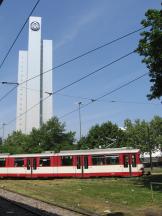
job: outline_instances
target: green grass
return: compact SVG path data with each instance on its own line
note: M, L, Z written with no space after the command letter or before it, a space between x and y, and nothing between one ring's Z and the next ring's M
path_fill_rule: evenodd
M158 212L162 212L162 193L159 188L159 190L154 191L154 201L151 197L150 184L151 181L162 181L162 175L156 175L139 178L110 178L88 179L65 179L43 180L0 180L0 186L10 190L14 191L45 201L55 204L57 204L77 209L78 208L94 212L103 215L105 210L116 211L120 211L125 213L125 215L145 215L145 212L150 208L158 213Z
M152 171L151 168L145 168L145 172L148 172L149 171L153 174L161 173L162 175L162 167L153 167Z

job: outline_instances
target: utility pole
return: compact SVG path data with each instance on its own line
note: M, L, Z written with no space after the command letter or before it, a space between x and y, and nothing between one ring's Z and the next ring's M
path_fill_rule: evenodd
M81 125L81 114L80 107L82 103L83 102L78 102L79 108L79 118L80 132L80 140L82 135L81 128L82 130Z
M149 125L147 126L148 138L148 143L149 151L150 161L150 165L151 171L153 169L152 158L152 151L150 139L150 132Z

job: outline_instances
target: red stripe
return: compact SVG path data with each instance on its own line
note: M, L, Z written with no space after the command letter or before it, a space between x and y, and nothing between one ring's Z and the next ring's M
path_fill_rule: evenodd
M39 178L56 177L114 177L112 176L121 177L126 177L130 176L130 173L128 172L117 172L107 173L103 172L103 173L72 173L59 173L61 174L53 173L48 173L34 174L36 173L28 174L24 173L18 174L17 173L13 174L6 174L0 173L0 177L20 177L31 178L29 177L35 178ZM142 172L133 172L132 171L131 176L141 176L143 175Z

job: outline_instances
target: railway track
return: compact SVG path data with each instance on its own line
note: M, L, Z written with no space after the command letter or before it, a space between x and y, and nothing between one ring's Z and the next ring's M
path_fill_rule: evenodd
M98 215L93 213L89 213L82 211L72 209L64 207L59 205L55 205L48 203L22 195L6 189L0 188L0 216L6 216L10 215L19 216L65 216L98 216Z

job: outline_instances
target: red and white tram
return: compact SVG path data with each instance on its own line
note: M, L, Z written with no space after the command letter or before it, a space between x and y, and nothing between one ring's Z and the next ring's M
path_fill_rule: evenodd
M43 153L31 154L20 154L14 155L4 154L0 154L0 177L17 177L30 178L69 177L81 177L86 178L90 177L117 176L121 177L126 176L142 176L143 172L143 166L140 160L140 152L138 149L122 148L118 148L114 149L104 149L82 150L78 150L62 151L59 153L47 152Z

